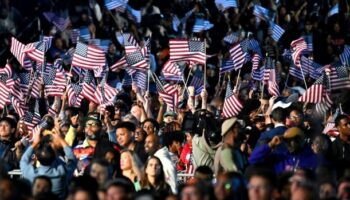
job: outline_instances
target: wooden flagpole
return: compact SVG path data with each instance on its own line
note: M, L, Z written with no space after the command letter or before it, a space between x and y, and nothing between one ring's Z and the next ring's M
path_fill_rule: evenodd
M305 78L302 66L300 63L301 74L302 73L303 79L305 86L306 91L308 89Z
M203 90L206 90L207 74L207 70L206 61L206 39L204 39L204 53L205 57L204 66L204 77Z
M241 67L238 72L236 83L234 90L235 88L237 93L239 91L238 86L239 81L240 83L240 79Z

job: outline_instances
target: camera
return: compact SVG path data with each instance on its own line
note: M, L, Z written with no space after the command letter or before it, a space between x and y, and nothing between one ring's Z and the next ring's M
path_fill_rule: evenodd
M195 113L195 117L194 128L195 134L204 135L206 141L210 146L214 146L219 143L222 139L221 135L221 131L220 126L221 128L221 123L220 118L216 118L216 115L206 110L199 110Z

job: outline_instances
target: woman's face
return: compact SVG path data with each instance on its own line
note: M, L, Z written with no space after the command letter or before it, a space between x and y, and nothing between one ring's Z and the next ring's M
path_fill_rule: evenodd
M141 142L145 139L143 133L142 134L143 130L141 128L137 128L135 131L134 138L136 142Z
M154 134L154 126L152 122L148 121L146 122L145 122L143 126L143 130L146 131L147 135Z
M121 170L127 170L132 168L132 164L130 156L128 153L125 152L121 154L120 162L120 166Z
M157 159L151 158L153 159L150 159L147 165L146 170L146 174L149 176L158 176L160 174L161 166Z

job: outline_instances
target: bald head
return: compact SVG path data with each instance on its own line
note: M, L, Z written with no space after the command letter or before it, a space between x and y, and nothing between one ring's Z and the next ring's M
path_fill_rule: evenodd
M292 127L292 128L287 129L284 134L283 137L285 139L292 139L297 137L304 138L304 134L302 130L301 129L296 127Z
M149 154L149 155L153 155L160 147L160 143L159 138L157 135L153 134L149 135L148 135L145 140L145 146L144 144L145 150L145 152Z
M286 143L289 153L297 153L303 148L304 144L304 135L303 131L300 128L294 127L287 129L283 136L283 138Z

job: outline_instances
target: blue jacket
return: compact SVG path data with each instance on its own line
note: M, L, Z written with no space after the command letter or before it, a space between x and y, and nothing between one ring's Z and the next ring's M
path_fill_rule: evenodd
M264 144L266 144L275 136L279 136L284 134L284 133L287 129L287 127L283 126L279 126L277 127L272 129L268 131L266 131L262 133L261 134L257 142L257 145L255 146L260 146Z
M301 152L296 154L292 154L287 151L282 152L274 151L266 144L254 149L249 159L249 163L254 164L264 163L273 165L276 173L280 173L286 171L291 171L298 168L305 169L309 169L313 170L318 166L318 160L316 154L314 154L309 145L305 145Z
M34 151L30 145L23 155L20 162L20 168L22 172L23 177L27 179L32 183L37 176L43 175L47 176L51 179L52 183L52 192L58 195L62 199L66 197L67 191L67 187L70 180L77 165L77 161L73 153L71 148L67 146L63 149L67 159L66 163L58 157L51 166L44 166L34 167L31 161L31 157Z

